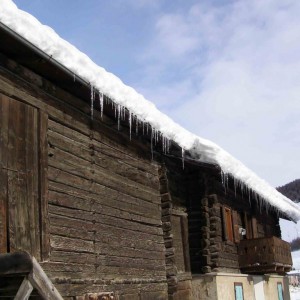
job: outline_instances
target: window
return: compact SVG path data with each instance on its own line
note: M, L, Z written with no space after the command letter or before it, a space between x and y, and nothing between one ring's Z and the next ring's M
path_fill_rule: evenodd
M283 289L282 284L283 283L279 282L277 284L278 298L278 300L284 300L283 293Z
M241 283L234 283L234 284L235 300L244 300L243 291L243 284Z

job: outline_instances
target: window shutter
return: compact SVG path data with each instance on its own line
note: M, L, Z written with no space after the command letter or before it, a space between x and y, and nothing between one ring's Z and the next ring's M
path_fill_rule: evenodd
M244 220L246 228L245 227L246 231L246 237L247 239L251 239L253 238L252 223L252 218L246 213L244 213Z
M222 209L222 215L223 233L223 239L226 240L234 241L234 237L232 219L232 213L231 209L225 206L223 206Z
M240 241L240 236L239 229L240 227L238 223L238 215L237 211L233 210L232 213L233 228L234 230L233 229L234 237L234 242L239 243Z
M256 218L254 217L252 217L252 226L253 238L257 238L258 237L257 222Z
M228 238L227 232L226 219L226 215L224 206L222 206L221 209L222 222L223 234L223 240L225 240L225 242Z

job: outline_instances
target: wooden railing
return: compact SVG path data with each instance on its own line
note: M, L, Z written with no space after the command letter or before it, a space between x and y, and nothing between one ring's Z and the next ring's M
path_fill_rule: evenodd
M27 252L15 252L17 253L0 254L0 299L3 296L12 299L8 296L14 297L15 300L27 300L33 291L39 296L39 299L56 300L63 300L63 299L41 267L34 257L30 256Z
M245 240L241 240L240 242L238 251L239 255L239 262L240 268L243 273L263 274L274 273L283 274L291 270L292 266L292 260L291 253L290 244L276 237L270 237L268 238L258 238Z

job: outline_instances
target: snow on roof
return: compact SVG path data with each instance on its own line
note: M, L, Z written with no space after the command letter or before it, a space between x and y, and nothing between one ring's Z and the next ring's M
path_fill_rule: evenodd
M103 68L97 65L86 55L81 52L72 45L58 36L50 27L43 25L33 16L21 10L10 0L0 0L0 22L2 23L47 54L72 72L88 82L97 90L111 98L117 105L127 108L131 114L137 116L138 119L144 122L148 122L156 131L161 133L166 140L171 140L177 143L181 148L190 152L193 158L202 162L211 163L216 164L220 166L225 175L230 175L238 182L246 186L251 191L257 194L260 198L264 200L264 204L273 206L278 210L282 212L295 221L300 220L300 209L295 203L277 191L253 172L223 149L214 143L195 135L183 128L157 109L154 104L147 100L132 88L126 85L117 77Z

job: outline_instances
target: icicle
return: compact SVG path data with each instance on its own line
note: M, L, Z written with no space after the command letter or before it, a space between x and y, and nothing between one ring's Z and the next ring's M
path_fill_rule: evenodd
M168 138L167 140L167 153L171 152L170 151L171 142Z
M234 186L235 198L237 195L237 188L236 183L237 185L235 177L233 177L234 182Z
M91 86L91 118L93 121L94 106L94 88L92 84Z
M129 127L130 139L131 141L132 135L132 114L129 110L128 122L129 120Z
M103 93L99 92L99 97L100 111L101 118L103 119Z
M243 200L244 187L244 185L241 181L241 192L242 198Z
M167 137L163 136L163 150L166 155L169 151L169 148L168 150L169 146L169 141Z
M183 147L182 150L182 166L183 170L185 166L184 165L184 164L185 160L184 162L185 156L185 151Z
M229 190L229 176L227 172L225 175L225 182L226 190Z
M149 125L148 121L147 123L146 128L147 135L148 135Z
M144 121L142 121L142 128L143 136L145 132L144 131Z
M117 108L118 112L118 130L120 130L120 125L121 111L121 106L119 103Z
M154 132L153 134L154 129L152 127L151 134L151 149L152 161L153 159L153 138Z
M138 135L138 129L139 121L137 115L136 117L136 135Z
M223 170L221 170L221 182L224 188L224 181L225 183L224 176L225 176Z
M76 74L74 72L73 77L74 83L76 80Z
M250 205L251 207L251 190L248 186L248 196Z
M151 133L153 142L155 143L155 133L156 135L155 130L152 126L151 129Z

